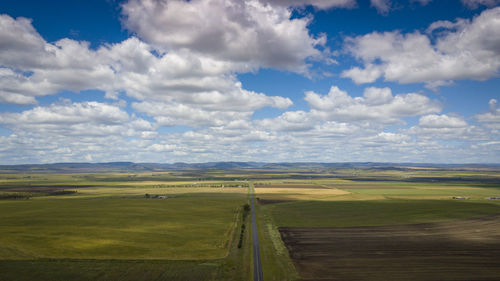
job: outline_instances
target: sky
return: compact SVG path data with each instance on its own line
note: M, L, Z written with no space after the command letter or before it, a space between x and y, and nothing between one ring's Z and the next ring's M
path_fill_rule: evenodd
M412 162L435 163L500 163L500 0L99 0L51 1L18 0L0 2L0 164L133 161L162 163L228 161L289 162Z

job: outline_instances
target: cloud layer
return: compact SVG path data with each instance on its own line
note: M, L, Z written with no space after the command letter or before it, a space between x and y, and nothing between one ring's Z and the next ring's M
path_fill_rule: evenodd
M401 92L383 84L344 88L332 79L328 90L323 92L304 89L302 98L295 99L246 89L238 79L239 74L270 68L310 77L313 64L326 64L342 51L329 51L327 36L321 33L313 34L309 28L314 19L311 14L292 16L294 10L313 5L315 11L357 7L356 0L288 0L195 0L191 1L129 0L122 5L123 24L133 35L124 41L91 48L88 42L65 38L48 43L34 27L30 19L0 15L0 103L22 105L15 110L0 112L0 158L7 163L78 161L192 162L225 160L254 161L346 161L495 162L500 156L500 110L494 97L482 112L468 116L446 111L443 99L426 94L425 90L414 92ZM403 84L422 83L433 89L464 79L486 80L497 76L500 68L500 8L491 8L472 19L433 22L425 31L406 33L400 31L374 32L345 39L344 54L357 60L358 66L339 65L337 75L363 85L382 80ZM56 95L64 91L79 93L81 102L64 99L39 104L41 96ZM394 6L390 1L374 1L370 4L386 17ZM468 7L495 5L495 1L462 1ZM96 90L104 96L97 101L87 100L85 90ZM273 108L277 114L257 118L259 111ZM305 105L293 107L294 102ZM430 1L417 1L424 5Z

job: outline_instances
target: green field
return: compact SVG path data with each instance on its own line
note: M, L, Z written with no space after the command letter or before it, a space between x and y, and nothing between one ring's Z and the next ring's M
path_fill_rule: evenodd
M247 233L242 248L237 248L242 218L243 205L248 202L248 190L242 182L199 182L195 180L159 182L143 181L129 181L126 175L92 175L92 181L88 180L91 176L50 174L46 175L0 175L0 194L13 193L12 188L19 194L29 194L31 199L0 200L0 280L227 280L243 280L248 274L249 250ZM48 197L45 189L62 188L66 190L73 190L77 193ZM145 194L154 195L166 195L166 199L145 198ZM106 176L110 177L111 181L106 181ZM22 188L21 192L14 188Z
M227 255L229 238L240 210L245 201L244 194L213 196L191 194L191 196L162 199L128 198L59 199L0 201L0 259L64 258L133 259L206 259L221 258Z
M218 261L185 261L133 260L96 260L42 259L40 260L0 260L0 280L5 281L31 281L35 280L60 281L66 281L70 280L81 281L89 281L94 280L105 281L109 280L132 281L163 280L173 280L177 281L188 280L217 280L224 276L222 272L224 264Z
M391 225L434 222L463 219L483 216L491 214L500 213L500 205L483 203L443 200L376 200L372 201L338 201L322 202L308 201L267 205L261 207L271 214L277 226L298 227L339 227L362 226Z

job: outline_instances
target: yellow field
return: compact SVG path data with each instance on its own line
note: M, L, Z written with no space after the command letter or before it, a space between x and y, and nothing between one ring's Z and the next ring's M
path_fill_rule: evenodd
M300 188L274 188L270 187L262 188L256 187L255 189L256 197L267 200L334 200L337 196L343 195L350 194L350 192L338 189L333 188L329 189L322 189Z

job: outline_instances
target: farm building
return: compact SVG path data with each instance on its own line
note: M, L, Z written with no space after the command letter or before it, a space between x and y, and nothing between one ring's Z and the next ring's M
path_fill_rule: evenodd
M470 197L458 196L454 196L453 199L455 199L468 200L469 198Z

